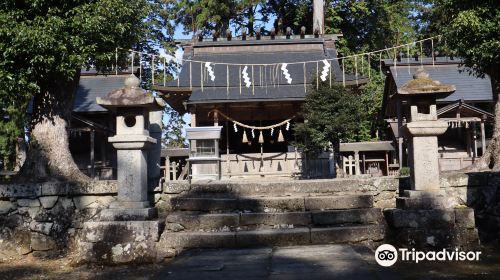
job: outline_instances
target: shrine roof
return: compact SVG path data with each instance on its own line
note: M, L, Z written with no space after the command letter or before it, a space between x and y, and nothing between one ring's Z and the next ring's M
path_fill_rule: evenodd
M196 42L184 46L184 59L179 78L170 82L166 86L156 85L155 89L165 94L184 91L187 104L240 102L290 100L304 100L308 90L307 85L315 82L314 73L323 71L323 63L317 61L336 58L337 54L333 40L325 38L301 38L297 39L289 39L210 42ZM343 77L342 72L337 60L331 60L331 75L332 83L341 83ZM212 82L204 65L204 62L211 62L215 78ZM281 63L287 63L287 69L292 80L288 83L281 69ZM245 66L252 85L246 88L242 72ZM356 79L353 75L345 74L346 84L356 84ZM362 84L367 81L364 77L358 76L357 84ZM315 61L303 64L306 61ZM329 74L326 81L330 80Z

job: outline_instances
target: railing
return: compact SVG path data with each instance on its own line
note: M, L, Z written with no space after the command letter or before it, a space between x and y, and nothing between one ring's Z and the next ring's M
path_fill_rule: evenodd
M332 177L330 170L330 163L328 155L323 155L314 159L307 160L298 152L288 152L284 153L267 153L237 154L221 155L221 169L223 178L240 177L242 176L249 177L283 176L288 177L312 177L316 178L325 177Z

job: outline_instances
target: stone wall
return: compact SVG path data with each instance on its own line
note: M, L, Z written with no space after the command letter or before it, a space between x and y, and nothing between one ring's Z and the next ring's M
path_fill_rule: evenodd
M115 181L92 181L86 184L76 184L57 182L9 185L0 185L0 260L7 258L31 253L35 256L48 256L73 251L84 222L95 221L100 211L108 207L110 203L116 199L117 187ZM382 178L360 179L304 180L281 182L260 181L256 182L218 182L202 184L170 183L154 190L150 190L150 195L160 213L160 218L164 218L171 209L170 201L174 197L195 193L212 192L216 194L226 193L234 196L269 195L291 195L295 193L332 194L360 193L374 195L374 207L385 208L395 207L395 200L400 190L408 187L408 179ZM492 173L472 173L468 174L444 174L441 179L441 187L447 192L451 205L465 205L475 209L476 221L481 238L498 238L500 231L500 174Z
M478 228L481 241L500 240L500 173L490 172L482 172L480 173L450 173L441 175L441 188L445 190L452 204L459 207L461 205L473 208L474 210L476 225Z
M25 255L32 252L34 256L48 256L62 252L66 248L71 247L79 230L85 221L91 221L103 209L108 207L110 202L115 201L117 185L115 181L93 181L86 184L73 184L57 182L50 182L34 184L0 185L0 258L7 258L17 254Z

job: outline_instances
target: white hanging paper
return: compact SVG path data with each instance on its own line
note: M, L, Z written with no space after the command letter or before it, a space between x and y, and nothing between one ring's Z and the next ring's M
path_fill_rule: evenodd
M237 126L236 123L233 124L234 132L238 132Z
M323 82L325 82L330 71L330 64L326 59L322 61L324 65L323 64L323 69L320 77Z
M242 71L242 76L246 87L248 88L253 84L250 81L250 79L248 73L248 68L249 67L245 66Z
M286 79L288 84L291 84L292 80L292 79L288 71L287 67L287 63L283 63L281 67L281 69L285 78Z
M213 69L211 65L211 62L206 62L205 65L207 72L208 70L208 74L210 77L211 81L214 81L215 79L215 75Z

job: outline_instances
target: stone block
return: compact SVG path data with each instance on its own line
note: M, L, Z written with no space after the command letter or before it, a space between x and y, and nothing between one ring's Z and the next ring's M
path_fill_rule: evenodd
M338 243L357 242L368 240L376 241L384 239L384 227L377 225L361 225L359 226L333 227L329 228L311 228L311 243L314 244Z
M171 232L164 232L161 237L159 242L160 246L164 246L170 248L231 248L235 246L236 242L236 236L235 232L177 232L179 233Z
M441 197L410 198L406 197L400 197L396 198L396 208L405 209L440 209L447 208L447 202L445 198Z
M239 199L238 204L238 209L251 211L258 212L274 212L295 211L299 211L304 210L304 197L245 197Z
M39 185L31 183L26 183L28 184L0 184L0 198L15 198L36 197L41 195L41 189Z
M375 208L369 208L365 209L358 209L336 210L319 211L311 213L312 217L313 224L318 225L328 225L345 224L368 223L374 223L382 219L382 214L381 209Z
M397 228L423 228L421 229L430 228L441 228L450 229L454 227L455 223L455 213L453 209L430 209L426 210L406 209L388 209L383 213L386 213L387 221L390 226Z
M77 263L119 264L135 264L152 263L157 260L156 242L147 241L127 243L117 243L101 241L96 243L86 242L79 241L78 244L78 253L75 257Z
M117 181L113 180L94 180L87 182L77 182L68 184L68 194L76 196L77 195L97 195L95 194L104 195L117 195L118 186Z
M40 184L41 194L41 195L46 196L56 196L67 195L68 193L68 184L64 182L48 181L50 182L44 182Z
M179 194L183 192L186 192L190 190L190 185L186 182L187 183L181 182L165 182L164 185L164 193L171 194Z
M32 221L29 226L30 230L36 232L41 233L45 235L50 235L54 223L50 222L40 222Z
M305 199L305 208L308 210L317 210L340 209L363 208L369 208L373 206L373 195L346 195L344 196L329 196L307 197Z
M311 224L311 214L307 212L286 212L282 213L240 213L240 226L257 225L283 225L281 224L300 226L305 226Z
M34 232L32 232L31 235L31 249L35 251L46 251L56 249L56 244L55 240L51 237L46 235Z
M95 208L97 205L97 196L77 196L73 197L74 206L79 210L81 210L88 207L91 208ZM89 207L92 203L94 207Z
M57 196L45 196L39 198L41 204L43 208L48 209L52 208L57 202L59 197Z
M124 243L150 241L158 241L161 230L163 226L162 222L156 221L104 221L102 222L85 222L82 231L82 240L85 242L97 242L102 241L116 243Z
M14 230L13 238L14 242L16 245L16 250L19 254L24 255L30 253L32 250L30 244L31 246L31 237L32 233L27 229L23 229L19 228Z
M234 198L172 198L171 202L172 202L173 209L177 210L198 211L219 211L223 210L230 211L238 209L238 200Z
M21 207L40 207L41 205L39 200L37 199L18 199L17 202L18 206Z
M455 222L457 227L472 229L475 228L475 224L474 209L470 208L458 208L454 210L455 214Z
M114 209L113 207L109 209L103 209L100 213L100 217L99 215L101 221L135 221L133 220L140 221L149 220L153 219L157 217L157 208L121 208L123 209L118 208Z
M6 214L10 212L12 210L16 208L14 204L12 202L8 201L6 201L0 200L0 215L2 214Z
M177 223L183 226L183 228L190 230L197 230L202 229L204 230L211 229L234 228L238 227L239 223L239 214L235 213L213 214L199 214L191 213L175 212L169 215L168 215L166 219L168 223Z
M277 229L267 230L245 231L240 231L236 233L236 243L238 247L245 247L268 246L283 246L302 245L310 243L310 232L309 228L295 228L293 229Z

